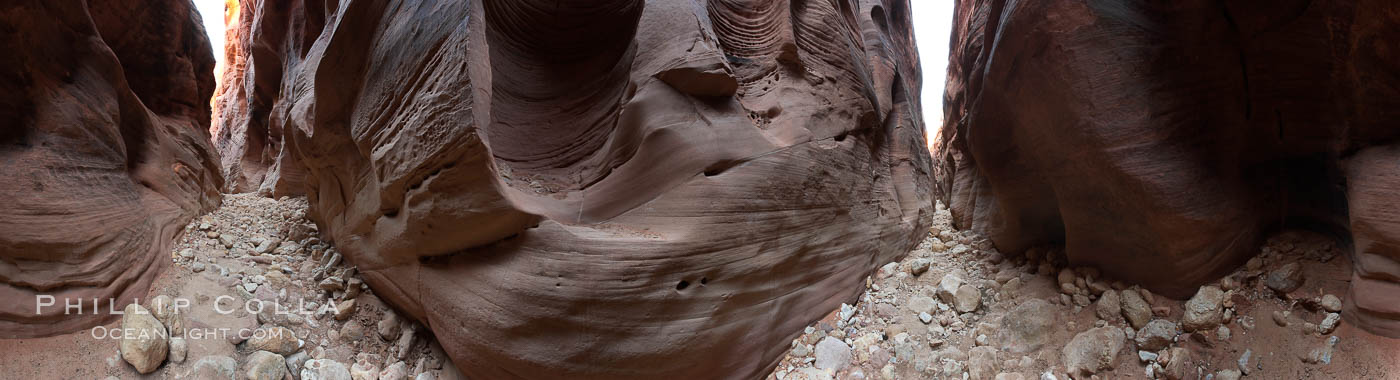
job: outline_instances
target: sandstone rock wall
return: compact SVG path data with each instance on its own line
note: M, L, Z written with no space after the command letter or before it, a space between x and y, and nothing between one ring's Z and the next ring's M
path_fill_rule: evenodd
M0 227L0 311L0 338L36 337L72 331L111 319L108 312L145 295L152 279L168 262L171 240L195 214L217 207L222 179L216 166L217 154L209 144L209 99L213 89L213 59L199 16L189 1L73 1L19 0L0 5L0 121ZM55 305L35 314L38 295L53 295ZM64 315L64 304L83 302L83 312Z
M216 136L232 190L309 196L310 216L360 270L379 295L431 328L463 373L472 378L754 378L766 374L804 326L857 295L868 272L912 249L931 223L931 179L918 98L920 75L906 0L687 0L564 2L549 0L407 1L241 1L231 49L240 55L225 76Z
M1362 312L1346 314L1377 333L1399 336L1400 232L1395 148L1400 134L1400 52L1400 4L1390 1L1040 1L977 0L957 4L945 99L945 120L934 152L937 195L951 205L957 226L986 232L1002 252L1019 252L1034 245L1063 244L1072 264L1101 267L1107 274L1141 283L1162 294L1182 298L1256 254L1263 233L1283 226L1307 226L1354 241L1358 271L1348 303Z

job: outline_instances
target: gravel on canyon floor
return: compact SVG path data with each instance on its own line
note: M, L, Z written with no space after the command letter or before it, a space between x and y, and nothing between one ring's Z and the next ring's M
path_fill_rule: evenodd
M949 212L940 205L930 235L901 261L885 264L869 276L864 293L796 335L768 379L989 379L1152 378L1161 379L1400 378L1399 343L1362 332L1345 322L1346 291L1351 275L1351 261L1329 236L1288 230L1269 239L1254 257L1220 280L1200 287L1190 299L1174 300L1109 277L1092 268L1071 265L1059 247L1044 245L1019 253L999 253L983 236L953 228ZM428 330L398 314L377 298L334 246L321 240L314 224L305 219L307 203L301 198L270 199L249 194L226 195L221 208L190 222L169 255L173 265L155 280L149 299L131 307L145 309L93 330L45 338L0 341L0 369L13 378L318 379L457 379L462 378ZM121 339L94 339L95 330L124 328L147 334L122 334ZM257 303L276 306L248 310Z
M160 274L147 298L129 308L114 324L56 337L0 342L0 349L13 353L11 365L2 365L16 378L292 379L421 380L462 378L428 329L397 314L367 287L357 271L333 245L320 239L316 226L305 218L308 204L303 197L266 198L251 194L228 194L217 210L194 219L178 238L169 258L174 265ZM98 339L110 334L121 339ZM56 360L70 365L51 365Z
M844 305L800 334L768 379L782 380L851 379L1109 379L1122 378L1223 380L1247 378L1400 378L1400 365L1394 361L1395 343L1346 326L1339 314L1350 273L1350 262L1330 237L1308 232L1288 230L1268 239L1255 258L1221 280L1203 286L1188 300L1174 300L1104 275L1094 268L1071 265L1059 246L1036 247L1020 253L999 253L984 236L953 228L949 211L940 204L928 237L901 261L886 264L868 278L866 291L852 304Z
M243 363L238 372L249 378L281 379L283 374L294 379L436 379L444 372L456 376L442 349L423 326L397 315L373 293L335 247L320 239L316 226L305 218L308 203L301 197L266 198L250 194L226 195L221 208L190 223L171 257L178 267L232 292L237 298L214 296L232 305L212 310L242 308L222 317L235 321L232 326L241 330L224 340L235 347L235 361ZM195 294L195 305L210 295Z

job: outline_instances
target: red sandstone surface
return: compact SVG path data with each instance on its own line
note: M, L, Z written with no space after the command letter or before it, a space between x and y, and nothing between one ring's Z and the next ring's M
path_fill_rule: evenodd
M919 73L906 1L612 1L584 4L515 0L447 3L428 1L243 3L229 45L237 55L220 98L215 140L229 175L228 190L307 195L312 218L385 300L431 328L465 375L485 378L658 378L754 377L767 372L802 326L855 296L867 273L910 250L930 224L932 202L925 141L918 106Z
M1165 295L1181 299L1246 262L1267 233L1287 227L1303 227L1337 236L1358 257L1345 317L1375 333L1400 337L1400 226L1396 212L1400 199L1396 141L1400 136L1400 52L1393 41L1400 33L1400 5L1390 1L1291 1L1283 3L1188 1L1166 3L984 0L959 2L955 18L940 146L934 147L937 195L951 206L957 226L986 233L1002 252L1018 252L1039 244L1063 244L1072 264L1100 268L1107 275L1136 282Z
M0 351L17 353L0 373L32 377L139 376L110 341L83 339L84 328L116 325L109 314L62 315L62 307L33 312L38 295L53 295L56 305L95 299L103 311L159 294L310 300L332 309L300 321L193 314L195 326L279 324L295 327L301 357L372 367L419 361L414 373L481 378L754 378L766 376L968 376L1095 373L1077 365L1091 348L1114 347L1102 376L1137 376L1144 367L1112 365L1141 356L1138 330L1116 313L1096 314L1103 294L1160 294L1145 304L1155 318L1186 326L1191 313L1204 284L1226 290L1219 330L1196 330L1142 365L1157 376L1180 379L1228 370L1241 351L1274 346L1286 362L1255 367L1265 376L1393 377L1394 340L1400 333L1400 53L1400 5L1384 0L1250 2L958 1L941 126L930 156L918 98L921 77L907 0L308 1L229 1L226 52L212 52L189 0L74 2L19 0L0 8L0 214L0 339ZM1056 305L1038 317L1071 325L1019 359L976 340L1027 303ZM259 368L248 342L202 341L188 347L189 354L233 362L240 376ZM806 342L847 349L847 364L813 372ZM155 376L197 376L200 365L159 357ZM221 206L222 191L280 198L259 203L242 196L209 223L190 221ZM393 314L408 331L362 340L365 330ZM951 275L967 277L938 300L911 304ZM1310 283L1278 285L1278 273L1301 273ZM227 59L216 92L213 54ZM1313 356L1337 348L1338 365ZM831 310L845 313L834 328Z
M197 12L186 2L107 1L89 2L13 1L0 6L0 90L0 217L0 338L48 336L92 326L115 318L92 310L117 309L145 295L156 275L168 265L164 260L179 229L192 218L218 206L222 181L207 129L210 118L207 100L213 91L213 58ZM88 313L64 316L62 305L83 301ZM35 314L36 296L51 295L56 306Z

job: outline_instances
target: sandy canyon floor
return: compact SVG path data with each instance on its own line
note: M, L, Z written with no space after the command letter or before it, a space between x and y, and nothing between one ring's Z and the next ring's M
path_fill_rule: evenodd
M768 379L985 379L1148 378L1171 379L1400 379L1400 341L1376 337L1340 321L1337 312L1348 285L1351 263L1327 236L1288 230L1270 239L1257 258L1217 283L1207 285L1189 301L1169 299L1100 275L1090 268L1070 268L1055 247L1043 247L1021 254L1001 254L979 235L951 228L948 211L940 206L935 226L916 250L872 274L860 299L804 330ZM190 302L177 316L160 315L168 329L186 331L182 344L172 344L163 365L143 376L119 353L118 340L100 337L121 328L121 319L91 330L40 339L0 340L2 378L124 379L299 378L304 374L319 378L462 379L427 329L398 317L368 289L334 248L318 239L314 225L305 219L306 201L299 198L267 199L250 194L226 195L220 209L189 224L170 254L171 263L150 293ZM260 313L251 304L265 305Z

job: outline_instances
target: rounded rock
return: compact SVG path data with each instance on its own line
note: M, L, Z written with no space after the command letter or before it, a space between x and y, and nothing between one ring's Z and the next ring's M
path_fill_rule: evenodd
M182 376L176 377L183 379L225 379L232 380L235 378L237 367L237 361L230 357L224 356L207 356L199 360Z
M979 291L974 287L970 285L962 285L955 291L953 304L956 310L960 313L966 313L975 311L979 308L981 299Z
M181 363L185 361L188 350L188 344L184 338L176 337L171 337L169 343L170 345L168 357L168 361L172 363Z
M251 349L256 350L266 351L280 355L289 355L299 350L302 344L299 339L295 336L295 332L290 329L278 326L268 326L266 325L254 331L245 344Z
M843 369L849 365L852 357L852 352L850 347L840 340L832 337L827 337L818 343L815 349L815 367L819 369L830 369L836 371Z
M1201 286L1198 291L1184 306L1185 310L1182 323L1186 331L1190 332L1210 330L1220 324L1223 317L1223 304L1225 293L1215 286Z
M1336 296L1331 294L1327 294L1322 296L1320 300L1319 305L1325 310L1333 313L1340 312L1342 308L1342 301Z
M1118 318L1121 313L1121 297L1117 291L1109 289L1104 291L1095 305L1096 314L1100 319L1112 321Z
M1294 262L1290 262L1268 273L1264 282L1268 288L1282 294L1291 292L1301 287L1305 280L1300 263Z
M973 347L969 352L967 369L972 380L993 380L996 373L996 359L997 349L986 346Z
M1176 325L1170 321L1159 319L1150 322L1136 333L1135 340L1140 350L1156 351L1166 347L1172 343L1178 334L1178 330Z
M410 380L410 370L405 362L399 361L390 365L378 374L378 380Z
M1122 315L1134 329L1142 329L1151 319L1153 314L1149 303L1135 290L1129 289L1121 292L1121 299Z
M928 270L932 262L928 259L920 258L911 261L910 272L913 275L918 276L928 271Z
M351 380L351 374L348 368L344 364L328 359L313 359L306 362L301 372L301 380Z
M148 374L155 371L165 360L169 352L168 332L165 328L145 307L133 303L125 307L121 325L122 331L119 349L122 358L136 369L140 374Z
M1032 299L1014 307L1002 320L1002 327L998 331L1002 348L1009 352L1018 354L1034 351L1039 349L1048 342L1051 335L1060 326L1056 326L1057 320L1057 310L1048 302L1042 299Z
M281 380L284 376L287 370L284 357L274 353L266 351L256 351L249 355L245 364L245 369L244 374L247 380Z
M153 316L165 326L168 333L172 336L177 336L183 334L185 322L184 317L176 304L176 300L167 295L160 295L149 300L146 306Z

